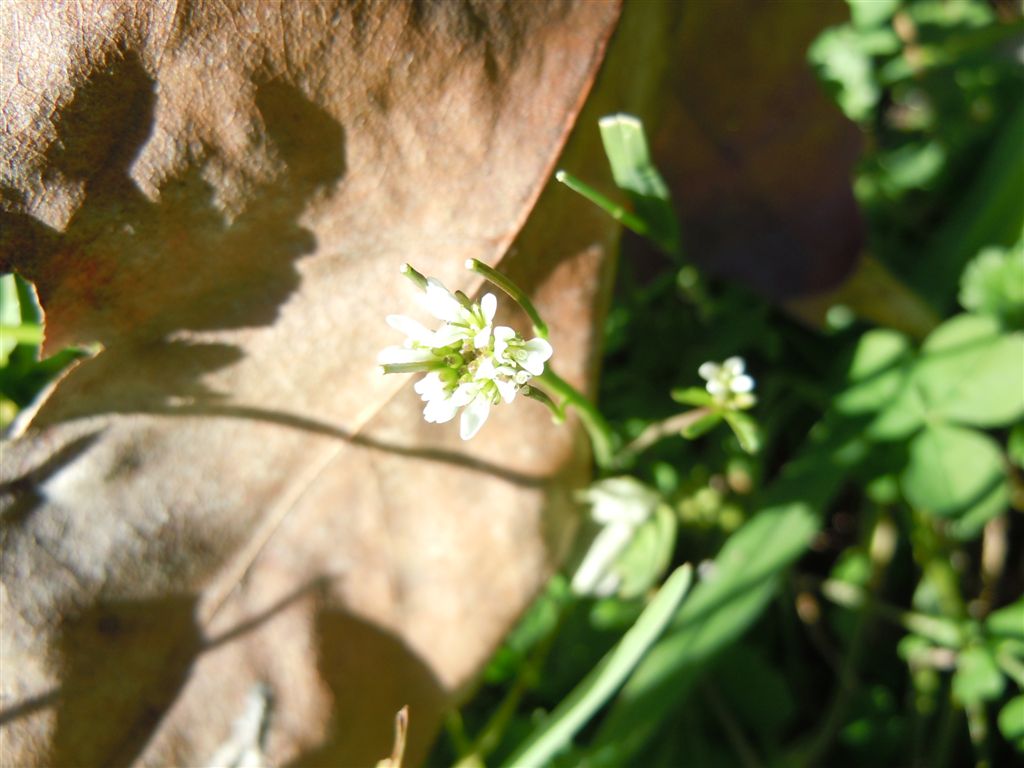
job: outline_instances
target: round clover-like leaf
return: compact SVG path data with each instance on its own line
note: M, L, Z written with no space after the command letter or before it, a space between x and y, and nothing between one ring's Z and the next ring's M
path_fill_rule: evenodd
M999 448L991 438L974 430L943 424L929 424L911 441L909 462L901 477L904 494L913 506L930 513L945 516L956 516L982 500L1000 483L1004 481Z
M834 405L843 415L856 415L879 411L889 404L898 393L906 377L905 363L909 356L910 344L904 335L888 330L873 330L864 334L857 346L846 377L852 385L837 397Z
M998 323L993 317L966 314L954 317L935 330L923 346L921 358L915 370L912 386L918 389L929 411L952 421L979 427L995 427L1009 425L1024 416L1024 333L1002 333Z

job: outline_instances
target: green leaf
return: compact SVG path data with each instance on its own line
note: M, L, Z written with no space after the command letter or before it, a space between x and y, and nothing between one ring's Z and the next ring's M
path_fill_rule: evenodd
M1024 642L1024 597L1016 602L992 612L985 620L985 629L992 636L1019 640Z
M667 186L651 161L646 138L641 120L634 116L626 114L616 114L603 117L598 121L603 144L616 185L622 189L643 196L668 201L670 196Z
M1007 450L1010 460L1019 468L1024 469L1024 423L1020 423L1012 427L1008 440Z
M666 627L689 588L692 580L692 568L687 564L674 571L634 625L592 671L554 710L503 765L510 766L543 766L557 753L569 745L575 735L618 689Z
M909 460L901 479L904 493L912 506L928 513L943 516L956 516L984 499L997 484L1005 482L999 448L991 438L974 430L939 424L930 424L911 441Z
M995 699L1002 695L1005 685L1005 679L992 653L988 648L979 645L966 648L957 655L957 668L953 675L952 688L955 697L965 705L979 704L984 701Z
M678 254L680 249L678 220L671 205L668 187L651 161L647 142L642 123L638 118L623 113L604 117L599 120L600 133L616 185L629 195L637 215L647 223L651 239L667 253Z
M985 316L964 314L952 318L934 331L925 342L920 360L914 372L913 381L929 411L953 421L986 428L1009 425L1024 416L1024 333L1002 333L996 319Z
M746 452L752 454L756 453L760 450L761 444L760 431L756 421L748 415L737 411L726 411L723 415L726 421L732 429L738 440L741 448Z
M839 413L849 416L859 415L883 410L899 392L906 380L907 364L911 355L910 341L903 335L890 330L871 330L864 334L859 341L849 368L847 376L850 386L836 397L834 404Z
M677 517L668 505L659 505L652 517L638 528L628 546L616 560L614 569L622 579L617 593L619 597L626 600L643 595L660 579L669 565L676 545Z
M1009 328L1024 328L1024 241L1020 241L1012 249L986 248L968 264L962 276L959 300L966 310L995 317Z
M1024 196L1024 143L1019 139L1024 133L1024 100L1017 99L1010 115L1000 121L997 134L987 141L981 161L970 177L970 184L959 196L959 200L925 246L915 264L910 264L908 277L924 299L936 307L945 308L955 297L960 278L967 263L985 247L993 245L1011 246L1020 240L1024 221L1024 207L1020 204ZM980 3L944 3L945 6L984 5Z
M946 152L937 141L907 144L877 156L877 162L886 175L887 182L898 193L905 190L926 189L932 186L946 166Z
M721 411L710 411L699 418L683 427L680 434L687 439L695 439L706 433L722 421L723 415Z
M972 541L980 536L986 523L1003 513L1008 509L1010 498L1009 483L1001 482L996 485L978 501L961 512L956 520L952 521L949 530L951 536L960 541Z
M774 659L766 658L765 652L758 646L741 642L724 652L715 664L714 681L722 696L743 726L753 731L763 740L778 738L796 713L796 706L790 684Z
M20 325L21 315L15 276L11 274L5 274L0 277L0 366L6 366L10 354L19 342L12 334L5 333L3 329Z
M852 23L859 29L869 29L881 26L890 20L899 8L901 0L846 0L849 6Z
M764 510L728 539L715 561L711 576L700 583L674 620L672 629L648 654L624 688L601 727L590 758L593 766L618 766L631 764L631 756L645 744L661 720L671 714L670 704L683 699L714 654L739 636L760 613L776 589L775 576L804 550L817 528L817 518L807 506L797 503Z
M1004 738L1019 752L1024 753L1024 695L1018 695L1009 701L1000 711L998 717L998 727Z
M894 441L908 439L924 425L927 414L927 408L911 375L907 377L894 399L867 427L866 433L871 439L881 441Z
M710 393L706 389L699 387L689 387L691 388L673 389L670 394L671 398L678 403L696 406L708 406L713 404L713 399Z
M816 38L808 50L808 60L818 76L847 117L858 122L867 121L873 114L881 92L875 79L871 54L862 48L859 33L848 25L827 29Z

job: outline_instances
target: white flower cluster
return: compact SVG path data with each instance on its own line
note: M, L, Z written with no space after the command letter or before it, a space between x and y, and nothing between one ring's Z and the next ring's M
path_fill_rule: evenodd
M423 415L427 422L442 423L451 421L461 407L460 437L467 441L477 433L489 416L491 406L500 402L510 402L532 377L541 375L553 349L545 339L537 338L526 341L510 327L492 325L498 303L494 294L486 293L476 304L459 292L453 293L435 278L424 278L407 266L402 269L422 287L421 301L426 309L442 323L438 329L431 331L416 320L402 315L391 315L386 318L389 325L408 336L403 346L391 346L381 352L378 359L386 373L427 371L427 375L413 387L425 404Z
M706 362L699 367L698 373L706 382L707 391L718 405L740 409L752 408L756 401L753 391L755 384L754 379L745 373L745 361L740 357L730 357L722 363Z

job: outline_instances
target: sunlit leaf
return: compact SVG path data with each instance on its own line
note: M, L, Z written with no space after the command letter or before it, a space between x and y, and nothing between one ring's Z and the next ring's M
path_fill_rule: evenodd
M1000 452L998 446L990 437L974 430L939 424L930 424L911 441L909 462L901 478L903 489L910 503L919 509L935 515L949 516L961 513L971 505L980 501L998 484L1004 482Z

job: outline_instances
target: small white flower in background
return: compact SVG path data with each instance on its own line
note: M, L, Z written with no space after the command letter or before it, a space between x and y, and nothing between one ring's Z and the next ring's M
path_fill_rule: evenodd
M742 409L750 408L757 402L753 392L755 385L754 379L745 373L745 363L742 358L733 356L727 359L722 363L706 362L699 367L698 373L706 382L706 389L718 405Z
M587 489L579 493L579 498L591 505L590 518L601 527L573 575L570 588L577 594L605 597L615 594L621 583L621 576L614 570L615 562L630 543L637 529L650 518L660 501L659 495L633 477L616 477L595 482Z
M532 377L541 375L554 350L545 339L537 338L526 341L512 328L492 325L498 304L494 294L488 292L476 304L460 293L452 293L435 278L424 278L406 265L402 270L421 287L420 301L428 312L442 322L436 330L430 330L414 319L401 315L388 315L387 323L408 337L402 345L388 347L379 354L378 361L387 373L428 372L414 387L425 404L423 413L426 422L443 423L452 420L461 408L460 435L463 440L470 440L488 419L491 406L503 401L509 404Z

